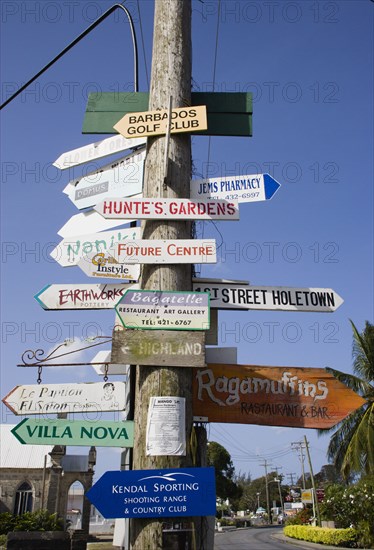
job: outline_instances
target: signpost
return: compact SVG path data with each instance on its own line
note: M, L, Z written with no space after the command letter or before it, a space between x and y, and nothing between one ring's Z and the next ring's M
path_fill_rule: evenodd
M111 253L118 262L123 263L160 264L195 263L216 263L216 243L214 239L203 239L205 240L191 239L165 240L151 239L153 240L142 240L122 242L118 240Z
M269 200L272 198L279 188L280 184L268 174L256 174L252 175L229 176L220 178L214 178L195 180L191 180L191 197L196 198L236 200L240 203L245 202L253 202Z
M122 363L138 365L165 366L163 365L174 367L203 367L205 364L204 332L198 331L184 332L182 338L179 332L175 331L143 331L130 329L128 330L116 331L113 333L111 363Z
M144 145L147 141L143 138L133 139L129 140L120 135L116 135L98 142L87 145L62 154L53 164L56 167L62 170L100 158L120 152L124 150Z
M111 411L120 411L125 409L125 388L126 384L123 382L102 382L98 383L68 384L49 384L27 385L16 386L7 396L2 399L3 403L16 415L40 415L44 414L100 412Z
M96 233L112 229L116 227L129 224L132 220L116 220L106 219L96 212L92 210L80 213L72 216L60 229L57 233L64 239L75 238L77 235L81 236L93 233Z
M206 467L202 468L185 468L146 470L118 471L108 471L87 491L86 496L105 518L146 518L175 517L215 515L216 507L215 472L214 467Z
M142 112L134 112L126 114L112 127L126 138L166 134L168 130L168 120L169 114L167 109L162 110ZM180 107L172 109L171 118L170 133L195 132L201 130L207 130L207 117L205 105L190 107Z
M128 289L136 289L139 285L122 283L120 284L56 284L48 285L38 292L34 297L44 310L71 310L84 309L88 310L95 309L110 309L114 308L118 301Z
M140 152L135 152L130 155L102 167L97 171L91 173L77 180L70 182L66 189L68 195L70 199L78 209L81 209L94 206L101 200L107 198L126 197L142 193L143 175L143 171L145 156L145 149Z
M91 252L99 254L104 253L113 247L116 243L127 240L133 240L139 238L141 233L140 228L128 228L89 234L85 235L72 236L61 241L49 255L64 267L68 267L77 265L80 259Z
M120 299L115 308L120 319L125 328L177 330L208 330L210 326L209 305L209 294L201 292L186 292L133 290L129 289Z
M285 311L334 312L343 302L342 298L332 289L312 288L275 287L234 285L228 284L202 283L193 282L193 289L199 291L210 292L211 297L210 308L227 309L264 310Z
M209 364L203 369L198 369L194 372L193 387L193 416L206 416L209 422L215 422L325 429L331 428L356 409L367 402L324 369L316 368L282 367L273 367L250 365L233 365Z
M195 200L187 199L155 198L145 199L147 198L115 199L108 198L100 202L94 209L105 218L116 219L125 219L129 218L138 219L207 220L239 220L239 215L238 204L236 200L228 201L224 200L206 199Z
M59 419L55 420L45 419L33 419L25 418L11 430L11 431L21 444L44 445L94 446L105 447L133 447L134 439L134 421L120 422L98 420L92 421L83 421Z
M78 266L88 277L99 278L105 278L136 281L140 278L140 267L137 263L132 265L120 263L108 252L104 253L104 252L97 253L94 251L86 255L78 261Z

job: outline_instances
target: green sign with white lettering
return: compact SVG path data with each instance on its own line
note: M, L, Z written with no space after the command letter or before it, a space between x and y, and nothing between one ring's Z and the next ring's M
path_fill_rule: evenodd
M26 418L11 430L13 434L22 444L47 445L86 446L125 447L133 447L134 441L134 421L121 422L107 421L81 421L60 419L52 420L38 420Z

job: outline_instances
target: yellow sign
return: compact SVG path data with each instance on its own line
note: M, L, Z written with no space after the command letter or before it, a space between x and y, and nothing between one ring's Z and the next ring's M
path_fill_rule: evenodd
M148 136L166 134L168 125L168 110L163 110L143 112L127 113L114 127L121 135L127 138L133 138L141 136ZM185 107L171 109L171 124L170 133L194 132L207 129L207 122L206 105L201 106Z
M307 489L301 491L301 499L302 503L313 503L313 489Z

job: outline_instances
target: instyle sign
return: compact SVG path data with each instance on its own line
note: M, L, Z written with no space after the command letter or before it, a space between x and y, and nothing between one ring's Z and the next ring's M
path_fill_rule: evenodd
M140 228L128 228L111 231L106 231L99 233L95 233L84 235L73 236L62 240L51 253L51 257L64 267L76 266L81 258L92 252L97 254L104 253L111 248L117 243L121 241L139 239L141 232Z
M80 413L89 412L120 411L125 409L125 388L126 384L123 382L105 382L101 383L65 384L50 384L28 385L16 386L7 396L2 399L3 403L16 415L28 415L54 413Z
M94 209L105 218L116 219L162 219L201 220L239 220L239 214L238 205L237 201L231 201L208 199L195 200L191 199L149 198L144 198L116 199L108 198L99 203Z
M86 496L105 518L136 518L200 516L215 515L216 509L215 471L212 466L202 468L185 468L154 470L108 471L87 491Z
M191 263L216 263L216 241L212 239L197 240L199 239L175 240L161 240L153 239L151 240L142 240L123 242L118 241L111 251L112 256L120 263L162 264Z
M127 138L165 134L167 133L169 113L165 108L165 110L128 113L114 125L114 129L122 135ZM207 121L206 106L202 105L201 106L174 108L171 114L171 122L170 133L194 132L207 129Z
M71 182L68 187L68 195L70 199L78 209L81 209L94 206L103 199L109 197L126 197L142 193L143 177L143 169L145 157L145 150L134 153L108 165L101 167L100 170L89 174L82 178Z
M335 378L324 369L316 368L282 367L271 367L251 365L239 365L207 364L205 368L195 370L193 380L193 416L206 416L210 422L249 424L327 429L335 425L356 409L365 404L365 400Z
M138 285L121 283L122 284L56 284L48 285L34 296L44 310L65 310L88 309L113 309L127 289L135 289Z
M129 140L119 135L117 135L64 153L52 164L62 170L113 154L135 147L146 144L146 140L143 138L133 139Z
M101 420L89 421L68 420L62 419L53 420L47 419L31 419L25 418L11 430L13 434L22 444L45 445L93 446L106 447L133 447L134 441L134 421L121 422L105 421Z
M190 186L190 194L194 199L203 198L233 200L238 200L238 203L263 201L271 199L281 185L268 174L255 174L249 175L231 176L219 178L212 178L201 180L192 180Z
M100 252L98 253L94 251L86 255L78 261L78 266L88 277L99 278L104 278L137 281L140 276L140 266L136 264L123 264L114 259L112 255L108 252Z
M178 331L145 331L126 329L113 332L111 361L114 363L123 363L139 365L164 366L177 367L203 367L205 363L204 331L187 331L183 333L183 338Z
M174 330L208 330L210 325L209 306L209 294L201 292L185 292L134 290L130 289L124 294L115 307L117 313L125 328L155 329Z
M211 298L210 304L212 308L225 309L234 309L288 311L329 312L335 311L343 302L342 298L332 289L312 288L270 287L252 285L248 286L241 285L236 286L229 284L201 283L193 282L193 289L197 291L210 292Z

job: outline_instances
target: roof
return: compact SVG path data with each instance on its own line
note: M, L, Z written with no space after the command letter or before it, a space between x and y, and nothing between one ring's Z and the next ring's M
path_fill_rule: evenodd
M48 453L52 451L53 446L49 445L27 445L21 444L11 432L11 429L16 425L6 424L0 424L0 468L28 468L33 469L44 468L45 455L47 458L46 466L50 467L52 463L51 458Z

